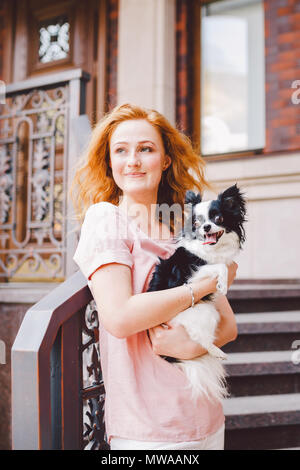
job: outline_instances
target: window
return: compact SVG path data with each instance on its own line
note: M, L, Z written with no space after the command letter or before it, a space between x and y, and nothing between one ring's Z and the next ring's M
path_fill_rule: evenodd
M46 63L58 60L67 58L69 51L69 22L67 16L63 16L56 18L40 23L39 28L39 61L42 63Z
M201 146L203 155L207 155L251 150L264 148L265 142L265 124L264 29L264 12L262 0L224 0L202 7L201 12L202 21L201 26Z
M29 22L28 27L28 34L30 53L28 56L28 75L54 70L65 69L73 66L74 60L74 49L73 45L74 39L74 15L76 11L76 4L80 2L70 0L59 2L46 3L40 6L38 3L34 3L28 13Z

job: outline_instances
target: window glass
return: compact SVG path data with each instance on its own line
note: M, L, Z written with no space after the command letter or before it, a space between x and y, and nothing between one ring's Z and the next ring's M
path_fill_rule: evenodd
M209 5L202 8L201 34L202 38L201 47L201 141L202 151L204 155L250 150L263 148L265 144L265 107L264 46L264 17L263 0L224 0Z

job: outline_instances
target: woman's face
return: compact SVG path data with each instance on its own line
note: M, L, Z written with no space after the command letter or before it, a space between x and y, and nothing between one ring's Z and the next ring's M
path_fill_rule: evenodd
M163 170L167 168L171 162L171 158L165 154L162 138L157 129L146 120L142 119L125 121L119 124L113 133L110 140L110 163L112 170L113 177L117 185L123 192L123 194L141 200L141 197L156 201L157 193Z

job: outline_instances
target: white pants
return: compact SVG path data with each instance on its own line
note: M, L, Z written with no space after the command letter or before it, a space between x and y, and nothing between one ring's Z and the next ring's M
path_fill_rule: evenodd
M149 442L145 441L139 441L127 439L116 437L112 437L110 444L111 450L224 450L224 438L225 424L223 424L218 431L211 435L202 439L197 441L177 442L157 442L153 441Z

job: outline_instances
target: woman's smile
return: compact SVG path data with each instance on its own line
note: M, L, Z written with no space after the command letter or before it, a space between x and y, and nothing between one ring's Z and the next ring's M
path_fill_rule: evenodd
M128 174L124 174L129 177L135 177L133 178L140 177L141 177L145 175L145 173L126 173Z

